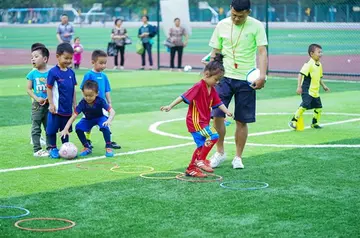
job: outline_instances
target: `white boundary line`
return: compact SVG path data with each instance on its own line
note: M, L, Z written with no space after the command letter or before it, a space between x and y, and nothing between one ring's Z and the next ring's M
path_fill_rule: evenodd
M70 164L79 163L107 158L108 157L102 156L99 156L95 157L77 160L70 160L56 163L39 165L23 167L5 169L1 169L0 172L1 173L11 172L16 171L30 170L44 168L53 167ZM175 145L159 147L152 148L139 150L132 151L114 154L114 156L119 156L130 155L148 152L165 150L168 149L183 147L191 145L195 145L192 141L191 143L187 143Z

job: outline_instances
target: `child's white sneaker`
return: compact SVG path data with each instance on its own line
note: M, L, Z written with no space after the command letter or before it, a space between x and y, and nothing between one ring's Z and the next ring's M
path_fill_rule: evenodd
M233 168L236 169L243 169L244 167L243 162L242 164L242 159L240 157L236 156L235 157L232 162Z
M48 157L49 155L48 151L44 150L40 150L38 151L33 154L35 158L36 157Z
M216 152L210 159L210 165L212 168L216 168L217 167L224 161L225 161L226 157L226 153L220 154L222 153Z

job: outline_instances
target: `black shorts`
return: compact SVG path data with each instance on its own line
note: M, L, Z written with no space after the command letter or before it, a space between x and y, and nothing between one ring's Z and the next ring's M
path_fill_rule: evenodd
M230 103L233 95L235 100L235 106L234 119L244 123L248 123L255 122L256 102L256 91L250 87L247 81L228 78L224 77L215 87L222 101L227 108ZM217 108L212 111L212 117L225 117L225 114L221 110Z
M322 105L320 97L315 98L308 94L308 93L304 93L300 96L302 96L302 102L300 106L307 109L311 109L322 108Z

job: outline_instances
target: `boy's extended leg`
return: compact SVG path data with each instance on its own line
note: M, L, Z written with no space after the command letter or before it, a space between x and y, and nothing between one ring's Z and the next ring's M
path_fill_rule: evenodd
M303 114L307 109L301 106L300 106L295 113L293 117L289 123L289 125L292 129L296 129L298 119L302 116L303 116Z
M95 124L96 123L92 120L87 120L83 118L76 124L75 128L77 135L81 143L83 144L84 148L80 153L79 156L86 156L92 153L92 149L91 149L86 137L85 132L90 131L91 131L91 129Z
M106 143L105 145L106 151L105 155L107 156L105 157L113 157L114 155L114 153L112 149L111 138L111 133L108 127L104 127L99 130L102 131L104 139Z
M192 159L188 167L185 172L187 176L198 177L202 178L207 177L207 175L203 173L200 169L197 168L195 162L200 155L201 151L203 147L201 146L202 147L197 147L193 153L192 158Z

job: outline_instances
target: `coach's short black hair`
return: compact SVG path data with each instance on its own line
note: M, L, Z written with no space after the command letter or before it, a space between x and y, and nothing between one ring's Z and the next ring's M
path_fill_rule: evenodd
M94 50L92 53L91 59L96 62L99 57L107 57L107 53L101 50Z
M57 55L61 55L65 53L65 52L70 54L74 54L74 50L72 46L68 43L60 43L57 47L56 53Z
M240 12L238 11L250 10L251 5L250 0L232 0L231 6L235 11Z
M174 22L177 20L181 21L180 20L180 18L176 17L174 20Z
M67 17L69 16L65 13L64 12L61 16L61 17L66 16Z
M40 53L43 57L47 57L47 61L45 62L48 62L49 58L49 50L45 47L46 46L40 43L36 43L32 45L31 53L32 52L37 51L41 52Z
M41 43L35 43L31 45L31 52L33 52L35 48L41 47L45 47L45 45Z
M322 47L318 44L311 44L310 46L309 44L308 51L309 56L311 56L311 53L315 51L317 48L322 49Z
M82 91L86 90L84 89L89 89L94 91L94 92L98 93L98 83L96 81L92 80L86 80L83 86Z

